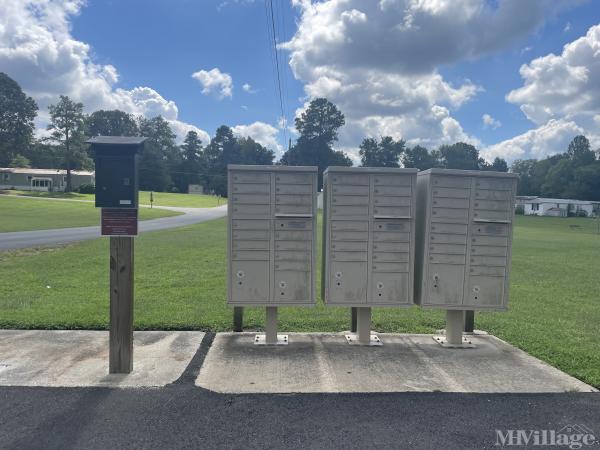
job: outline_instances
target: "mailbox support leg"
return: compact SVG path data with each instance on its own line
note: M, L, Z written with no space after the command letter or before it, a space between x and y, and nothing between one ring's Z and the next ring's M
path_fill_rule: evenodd
M277 315L278 311L276 306L267 306L266 309L265 334L255 336L255 344L260 345L288 345L288 335L277 335Z
M472 348L473 346L470 340L463 336L463 332L465 324L465 311L461 310L446 310L446 326L445 335L439 336L433 336L434 339L444 347L455 348Z
M109 343L109 373L131 373L133 366L133 309L134 287L133 277L134 269L134 250L133 237L110 237L110 320Z
M236 332L242 332L243 330L243 307L234 307L233 310L233 331Z
M378 346L383 345L377 335L371 333L371 307L358 307L353 309L356 313L356 327L357 333L346 335L346 339L349 344L355 345Z
M464 332L467 333L473 333L474 331L474 317L475 311L471 310L467 310L466 312L465 310L465 315Z
M357 331L357 309L356 307L352 307L351 310L351 325L350 332L352 333L356 333Z

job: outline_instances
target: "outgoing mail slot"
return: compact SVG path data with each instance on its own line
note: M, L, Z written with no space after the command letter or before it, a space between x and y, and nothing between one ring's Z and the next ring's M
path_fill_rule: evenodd
M509 224L497 223L474 223L472 226L472 233L475 235L500 236L508 236L509 228Z
M471 188L471 177L455 176L433 176L432 181L433 187L463 188Z
M408 253L404 252L374 252L372 257L373 263L380 262L408 262L409 258Z
M337 251L354 251L367 252L367 242L353 241L332 241L331 245L331 249Z
M374 193L376 196L380 195L405 196L412 197L412 190L411 186L375 186Z
M364 195L369 196L369 185L334 185L331 189L333 194L339 194L343 193L343 195Z
M393 232L410 231L410 224L406 221L400 220L394 221L377 220L375 223L375 230L382 232Z
M472 245L471 248L471 255L480 256L499 256L506 257L508 252L507 246L480 246Z
M235 194L230 198L234 204L270 204L270 199L268 195L252 194Z
M275 179L277 184L312 184L312 178L311 174L301 173L303 174L291 173L281 173L276 175Z
M311 194L313 189L313 185L299 185L281 184L277 185L275 189L277 194L286 194L284 195L293 194Z
M235 230L268 230L271 228L268 220L253 220L233 219L232 222L232 228Z
M266 204L258 204L254 205L246 204L241 204L231 207L233 216L234 217L251 216L264 217L269 215L270 211L270 205Z
M441 254L445 254L452 255L450 254L462 255L466 255L466 246L463 244L448 244L438 243L434 240L435 244L430 245L430 254L434 254L436 253Z
M372 264L372 270L375 272L401 273L409 273L409 263L407 262L403 263L399 262L378 262Z
M332 259L335 261L367 261L367 252L355 251L332 251Z
M236 171L232 173L232 181L235 183L270 183L270 175L269 173L250 171Z
M363 206L368 206L369 202L369 197L367 196L347 195L349 196L341 195L336 195L331 199L332 205L339 206L354 206L358 205Z
M460 244L464 248L466 253L466 245L467 235L451 234L432 233L430 236L430 240L432 244Z
M312 230L312 219L288 219L284 220L275 220L275 230Z
M234 194L240 193L249 194L269 194L270 190L270 184L235 184L231 187Z
M373 243L373 251L384 252L410 252L410 247L409 243L405 242L388 242L383 244Z

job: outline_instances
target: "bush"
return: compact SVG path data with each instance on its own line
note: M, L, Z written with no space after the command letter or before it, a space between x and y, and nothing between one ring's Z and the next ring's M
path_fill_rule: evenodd
M95 185L93 184L83 184L79 186L78 191L79 193L86 194L94 194L95 192Z
M584 210L578 210L577 213L577 217L588 217L588 215L586 211Z
M518 215L524 215L524 205L517 205L515 209L515 214Z

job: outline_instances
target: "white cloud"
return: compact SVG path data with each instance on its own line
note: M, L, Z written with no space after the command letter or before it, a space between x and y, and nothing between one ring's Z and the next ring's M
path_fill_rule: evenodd
M67 95L83 103L86 112L102 109L119 109L134 114L140 114L150 117L161 114L179 129L190 125L178 121L178 110L175 102L165 99L151 87L139 87L129 90L115 87L119 79L118 71L114 66L94 63L89 45L73 38L70 32L70 18L79 13L85 2L81 0L5 0L0 3L0 68L22 86L24 90L36 100L40 109L36 123L39 128L44 128L48 120L47 106L58 101L59 94Z
M257 90L252 87L249 83L245 83L242 87L244 91L250 94L253 94L258 92Z
M486 113L482 116L483 127L486 128L490 128L495 129L499 128L502 124L499 120L495 119L490 115Z
M277 156L281 156L283 148L278 142L277 138L279 131L277 128L264 122L257 121L248 125L239 125L232 127L233 133L237 136L250 137L262 145L270 149L275 151Z
M565 32L567 32L571 30L571 23L569 22L567 22L564 27L563 30Z
M192 77L198 81L202 87L202 93L206 95L213 94L222 99L226 97L232 98L233 84L232 77L227 73L221 72L219 68L214 68L208 71L204 70L198 71L192 74Z
M590 28L585 35L565 45L560 55L550 54L535 59L521 67L520 72L524 82L523 86L508 93L506 97L507 101L520 105L521 110L537 127L521 135L487 148L485 154L500 156L505 152L507 159L520 158L541 158L559 152L564 152L572 138L579 134L584 134L590 139L593 149L600 145L600 122L597 118L600 107L600 24Z

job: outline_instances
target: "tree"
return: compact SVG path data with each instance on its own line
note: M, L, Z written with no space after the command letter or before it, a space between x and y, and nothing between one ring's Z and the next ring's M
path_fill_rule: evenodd
M415 147L405 149L402 159L403 166L407 168L416 168L420 170L425 170L439 166L439 161L437 156L438 152L429 152L428 149L419 145L413 146Z
M576 198L581 200L600 201L600 161L596 161L589 165L576 168L574 172L574 179L571 190L576 193Z
M534 185L533 176L534 170L537 163L536 159L530 159L526 160L515 160L511 166L511 172L519 175L517 187L517 195L539 195L539 191L537 191Z
M573 163L577 167L585 165L592 164L596 160L595 153L591 150L589 140L584 136L578 135L571 141L568 147L567 154L569 158Z
M175 136L166 120L160 116L153 117L155 118L147 119L142 117L138 118L140 135L147 138L144 148L139 157L140 188L144 190L161 191L165 191L172 186L172 179L170 173L171 166L179 153L179 150L175 143Z
M361 158L361 165L364 167L399 167L399 159L405 148L405 142L402 140L395 141L391 136L385 136L380 139L379 144L374 138L368 138L364 139L359 148L359 154Z
M311 101L307 109L300 116L295 119L295 125L300 137L292 148L285 152L281 159L281 163L285 165L309 165L318 166L319 174L319 189L322 185L322 174L326 167L333 165L352 166L352 161L342 152L332 150L332 145L338 138L338 129L345 124L344 116L333 103L324 98L318 98Z
M202 169L203 151L202 142L199 137L198 133L192 130L188 132L180 148L182 159L180 166L179 176L174 181L179 183L178 189L182 192L186 192L190 184L198 184L200 180L200 173Z
M133 115L127 113L119 110L100 110L92 113L86 120L86 134L89 136L137 136L139 133L138 125Z
M37 114L38 107L35 102L31 97L27 97L17 82L4 73L0 72L0 166L7 166L18 154L22 155L28 151L33 139L34 126L33 122Z
M18 154L10 161L9 167L14 168L29 168L30 166L30 162L25 156Z
M481 162L479 156L479 152L473 145L461 142L450 145L442 145L439 149L442 159L442 164L444 168L453 169L476 170L480 169Z
M51 132L50 140L59 145L62 151L63 157L63 164L67 171L66 192L71 192L72 188L71 171L75 168L89 166L91 163L84 148L84 125L83 104L73 101L67 96L61 95L59 102L55 105L49 105L50 121L48 128Z
M499 172L508 172L508 166L507 162L503 159L499 157L496 157L490 166L491 170Z
M245 164L272 165L275 155L273 151L268 149L249 137L237 138L237 145L239 145L241 162Z
M541 189L541 194L547 197L568 198L577 196L577 194L573 192L569 188L574 178L574 169L569 159L562 159L549 170Z

